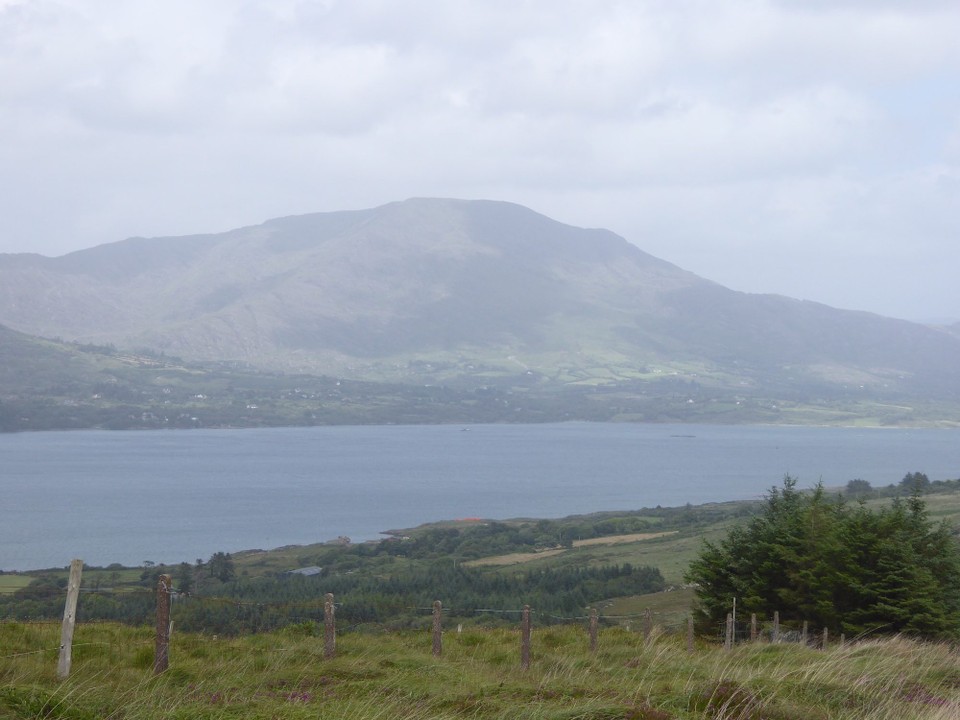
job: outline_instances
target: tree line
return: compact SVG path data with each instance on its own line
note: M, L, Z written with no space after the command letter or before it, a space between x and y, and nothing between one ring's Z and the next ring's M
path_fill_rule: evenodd
M579 615L588 604L612 597L658 592L666 586L659 569L626 564L591 567L551 568L521 572L492 572L446 562L396 570L387 574L324 571L313 577L290 573L258 578L233 577L224 582L215 578L196 593L180 593L173 602L172 618L182 630L225 633L258 632L294 623L319 620L322 616L322 597L329 591L338 597L338 619L348 624L373 623L389 627L415 626L434 600L441 599L452 616L470 620L481 610L516 610L528 603L543 615ZM154 593L146 588L140 591L84 593L77 610L77 621L112 620L135 624L150 623L155 607ZM63 611L63 589L60 582L42 579L8 597L0 597L0 616L12 619L57 618ZM149 568L150 576L163 567ZM219 561L230 560L224 553Z

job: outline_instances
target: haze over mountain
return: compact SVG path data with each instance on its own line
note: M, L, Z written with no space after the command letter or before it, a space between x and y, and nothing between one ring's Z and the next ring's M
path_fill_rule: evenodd
M953 401L960 397L960 339L956 329L930 327L773 295L750 295L730 290L649 255L611 231L566 226L515 204L486 201L415 199L367 210L286 217L220 234L127 240L53 258L30 254L0 255L0 323L28 334L128 348L144 347L193 360L233 361L270 369L371 379L482 384L493 377L526 376L530 381L597 384L676 374L727 387L809 384L902 393Z

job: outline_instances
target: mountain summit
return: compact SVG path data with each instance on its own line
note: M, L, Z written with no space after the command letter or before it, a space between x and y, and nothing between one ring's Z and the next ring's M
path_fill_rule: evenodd
M36 255L0 255L0 323L33 335L131 348L144 347L189 359L241 362L255 367L380 380L481 383L504 377L526 377L529 382L601 384L675 374L705 382L746 387L761 383L798 388L810 385L919 392L928 397L960 397L960 338L949 331L783 297L737 293L651 256L610 231L569 227L515 204L487 201L413 199L368 210L287 217L219 234L127 240L53 258Z

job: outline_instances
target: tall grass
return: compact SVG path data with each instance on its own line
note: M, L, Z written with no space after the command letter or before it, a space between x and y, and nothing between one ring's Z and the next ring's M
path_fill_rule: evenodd
M170 670L157 678L152 675L153 641L150 629L107 624L80 625L76 632L73 673L65 682L56 680L58 625L0 623L0 718L128 719L177 718L323 718L346 720L480 718L550 720L662 720L694 718L708 720L815 720L819 719L940 720L960 718L960 653L949 645L924 643L901 637L873 640L822 651L793 645L743 644L728 652L717 646L701 645L689 655L682 638L654 633L649 640L618 627L601 631L599 652L591 656L583 628L557 627L534 629L532 668L524 673L519 668L519 634L507 628L446 633L443 658L433 659L427 633L341 634L336 659L323 659L323 640L307 625L269 634L230 638L199 634L176 634L172 637Z

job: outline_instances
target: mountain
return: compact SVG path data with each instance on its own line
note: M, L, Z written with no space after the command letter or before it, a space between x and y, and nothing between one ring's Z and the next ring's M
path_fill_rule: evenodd
M771 295L751 295L730 290L651 256L608 230L572 228L509 202L415 199L367 210L286 217L220 234L127 240L53 258L30 254L0 255L0 323L30 335L162 352L195 361L228 361L256 368L391 382L442 383L463 387L504 384L605 387L673 378L693 385L819 403L837 395L960 402L960 338L955 328L938 328Z
M322 214L285 218L219 235L129 240L52 259L38 256L0 256L0 322L32 334L125 346L148 346L192 358L241 360L259 365L323 369L341 362L367 367L407 354L457 353L505 356L569 351L576 346L568 329L578 332L599 321L609 330L599 338L606 343L637 313L657 313L659 293L703 281L643 253L611 232L570 228L515 205L505 203L415 200L366 211ZM633 353L635 342L624 337L615 343Z

